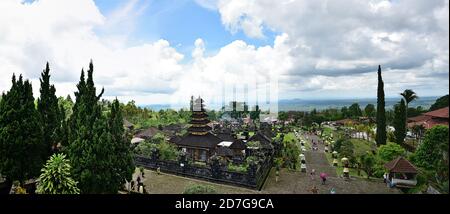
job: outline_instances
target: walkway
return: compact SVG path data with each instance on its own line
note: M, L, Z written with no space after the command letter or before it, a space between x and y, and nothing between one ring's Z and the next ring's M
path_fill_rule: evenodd
M305 154L307 170L308 174L310 173L312 169L315 169L316 174L318 175L323 172L327 174L328 176L333 177L337 177L336 171L334 167L330 165L325 154L324 149L325 145L321 143L317 143L318 146L318 151L314 151L310 150L306 151ZM310 143L312 148L312 145L311 140L314 140L314 142L318 142L320 138L315 135L309 135L306 143Z
M328 161L324 152L324 144L318 144L318 151L312 151L310 150L305 152L306 163L307 169L307 173L303 173L298 171L294 171L283 169L280 172L280 176L278 182L275 181L275 170L272 170L262 190L262 193L283 194L312 194L311 190L313 186L316 186L319 194L329 194L331 189L334 188L337 194L397 194L402 193L397 189L387 188L383 182L378 180L369 180L361 178L353 178L349 181L337 176L336 170ZM325 172L328 176L326 183L323 185L319 176L321 172ZM311 139L317 142L319 138L314 135L310 135L306 143L311 144ZM312 180L310 173L314 167L316 174Z

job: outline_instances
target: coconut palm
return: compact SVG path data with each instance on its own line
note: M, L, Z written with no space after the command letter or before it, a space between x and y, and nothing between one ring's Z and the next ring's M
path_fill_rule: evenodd
M420 98L418 96L413 90L409 89L407 89L403 92L399 94L404 98L406 105L406 115L408 111L408 104L413 101Z

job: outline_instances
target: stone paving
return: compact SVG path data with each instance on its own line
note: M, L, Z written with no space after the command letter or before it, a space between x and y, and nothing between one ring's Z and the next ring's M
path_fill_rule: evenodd
M328 161L324 152L324 145L318 142L318 151L313 151L309 150L305 152L307 172L303 173L298 171L292 171L285 169L281 170L278 182L275 181L275 170L272 170L263 188L262 193L291 194L312 194L311 189L315 186L318 190L318 194L330 194L331 189L334 188L337 194L391 194L402 193L397 189L392 189L387 187L384 183L377 180L370 180L359 178L352 178L348 180L338 177L335 169ZM317 142L319 138L315 135L307 136L306 143L311 143L311 139ZM328 176L324 185L319 176L322 172L326 173ZM310 175L311 169L315 169L315 176L311 177Z
M318 143L319 151L306 151L305 155L307 167L307 172L303 173L299 171L294 171L286 169L281 169L278 183L275 179L275 170L272 169L261 191L254 190L227 185L219 184L178 176L167 174L157 174L155 171L145 170L145 177L143 181L145 185L146 192L152 194L180 194L188 186L194 184L204 184L212 186L220 194L226 194L230 193L239 194L312 194L311 189L315 186L318 190L318 194L330 194L330 190L334 188L337 194L397 194L402 193L397 189L392 189L387 187L382 181L376 180L369 180L361 178L352 178L348 180L338 177L335 168L328 162L323 149L324 145ZM323 184L319 176L321 172L325 172L328 176L325 184ZM310 172L314 167L316 174L312 180ZM309 144L311 139L318 140L318 136L309 136Z

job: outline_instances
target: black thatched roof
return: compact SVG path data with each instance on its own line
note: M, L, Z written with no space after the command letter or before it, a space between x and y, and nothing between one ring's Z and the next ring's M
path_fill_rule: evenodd
M205 112L192 112L191 118L200 119L204 118L208 118L208 114Z
M203 120L192 120L191 119L190 124L208 124L210 121L206 119L201 119Z
M246 148L245 142L241 141L243 140L237 139L239 140L236 140L232 143L234 144L231 144L229 148L232 149L245 150Z
M250 137L249 141L259 141L263 148L268 148L268 149L272 148L271 142L273 141L268 137L262 133L261 132L257 132L256 134L251 137Z
M155 134L162 132L159 129L154 127L152 127L142 130L138 131L135 135L134 137L137 137L145 139L150 139L155 135L157 135Z
M181 138L183 137L181 137L177 135L174 136L169 139L169 142L176 144L183 139Z
M234 142L236 139L229 133L217 133L217 137L221 138L223 141Z
M233 153L231 149L226 147L218 147L216 150L216 154L220 156L230 157L233 156Z
M184 137L179 141L176 144L179 146L193 147L200 148L214 148L223 140L208 132L206 135L195 135L189 134Z
M190 133L197 132L207 132L211 130L211 127L207 126L201 127L196 127L192 126L188 128L188 130Z

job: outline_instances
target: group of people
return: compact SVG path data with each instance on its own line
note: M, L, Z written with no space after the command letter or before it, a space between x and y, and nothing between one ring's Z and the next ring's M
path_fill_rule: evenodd
M322 182L322 185L325 185L326 184L327 176L325 173L320 173L320 177ZM315 176L316 174L315 169L312 169L310 173L311 180L315 180ZM318 188L314 185L310 191L314 194L317 194L318 192ZM331 188L330 192L331 194L335 194L336 192L337 191L333 188Z
M144 193L145 191L143 180L144 176L144 174L143 169L137 176L136 180L134 180L130 181L129 186L127 188L129 192L133 191L141 193Z

